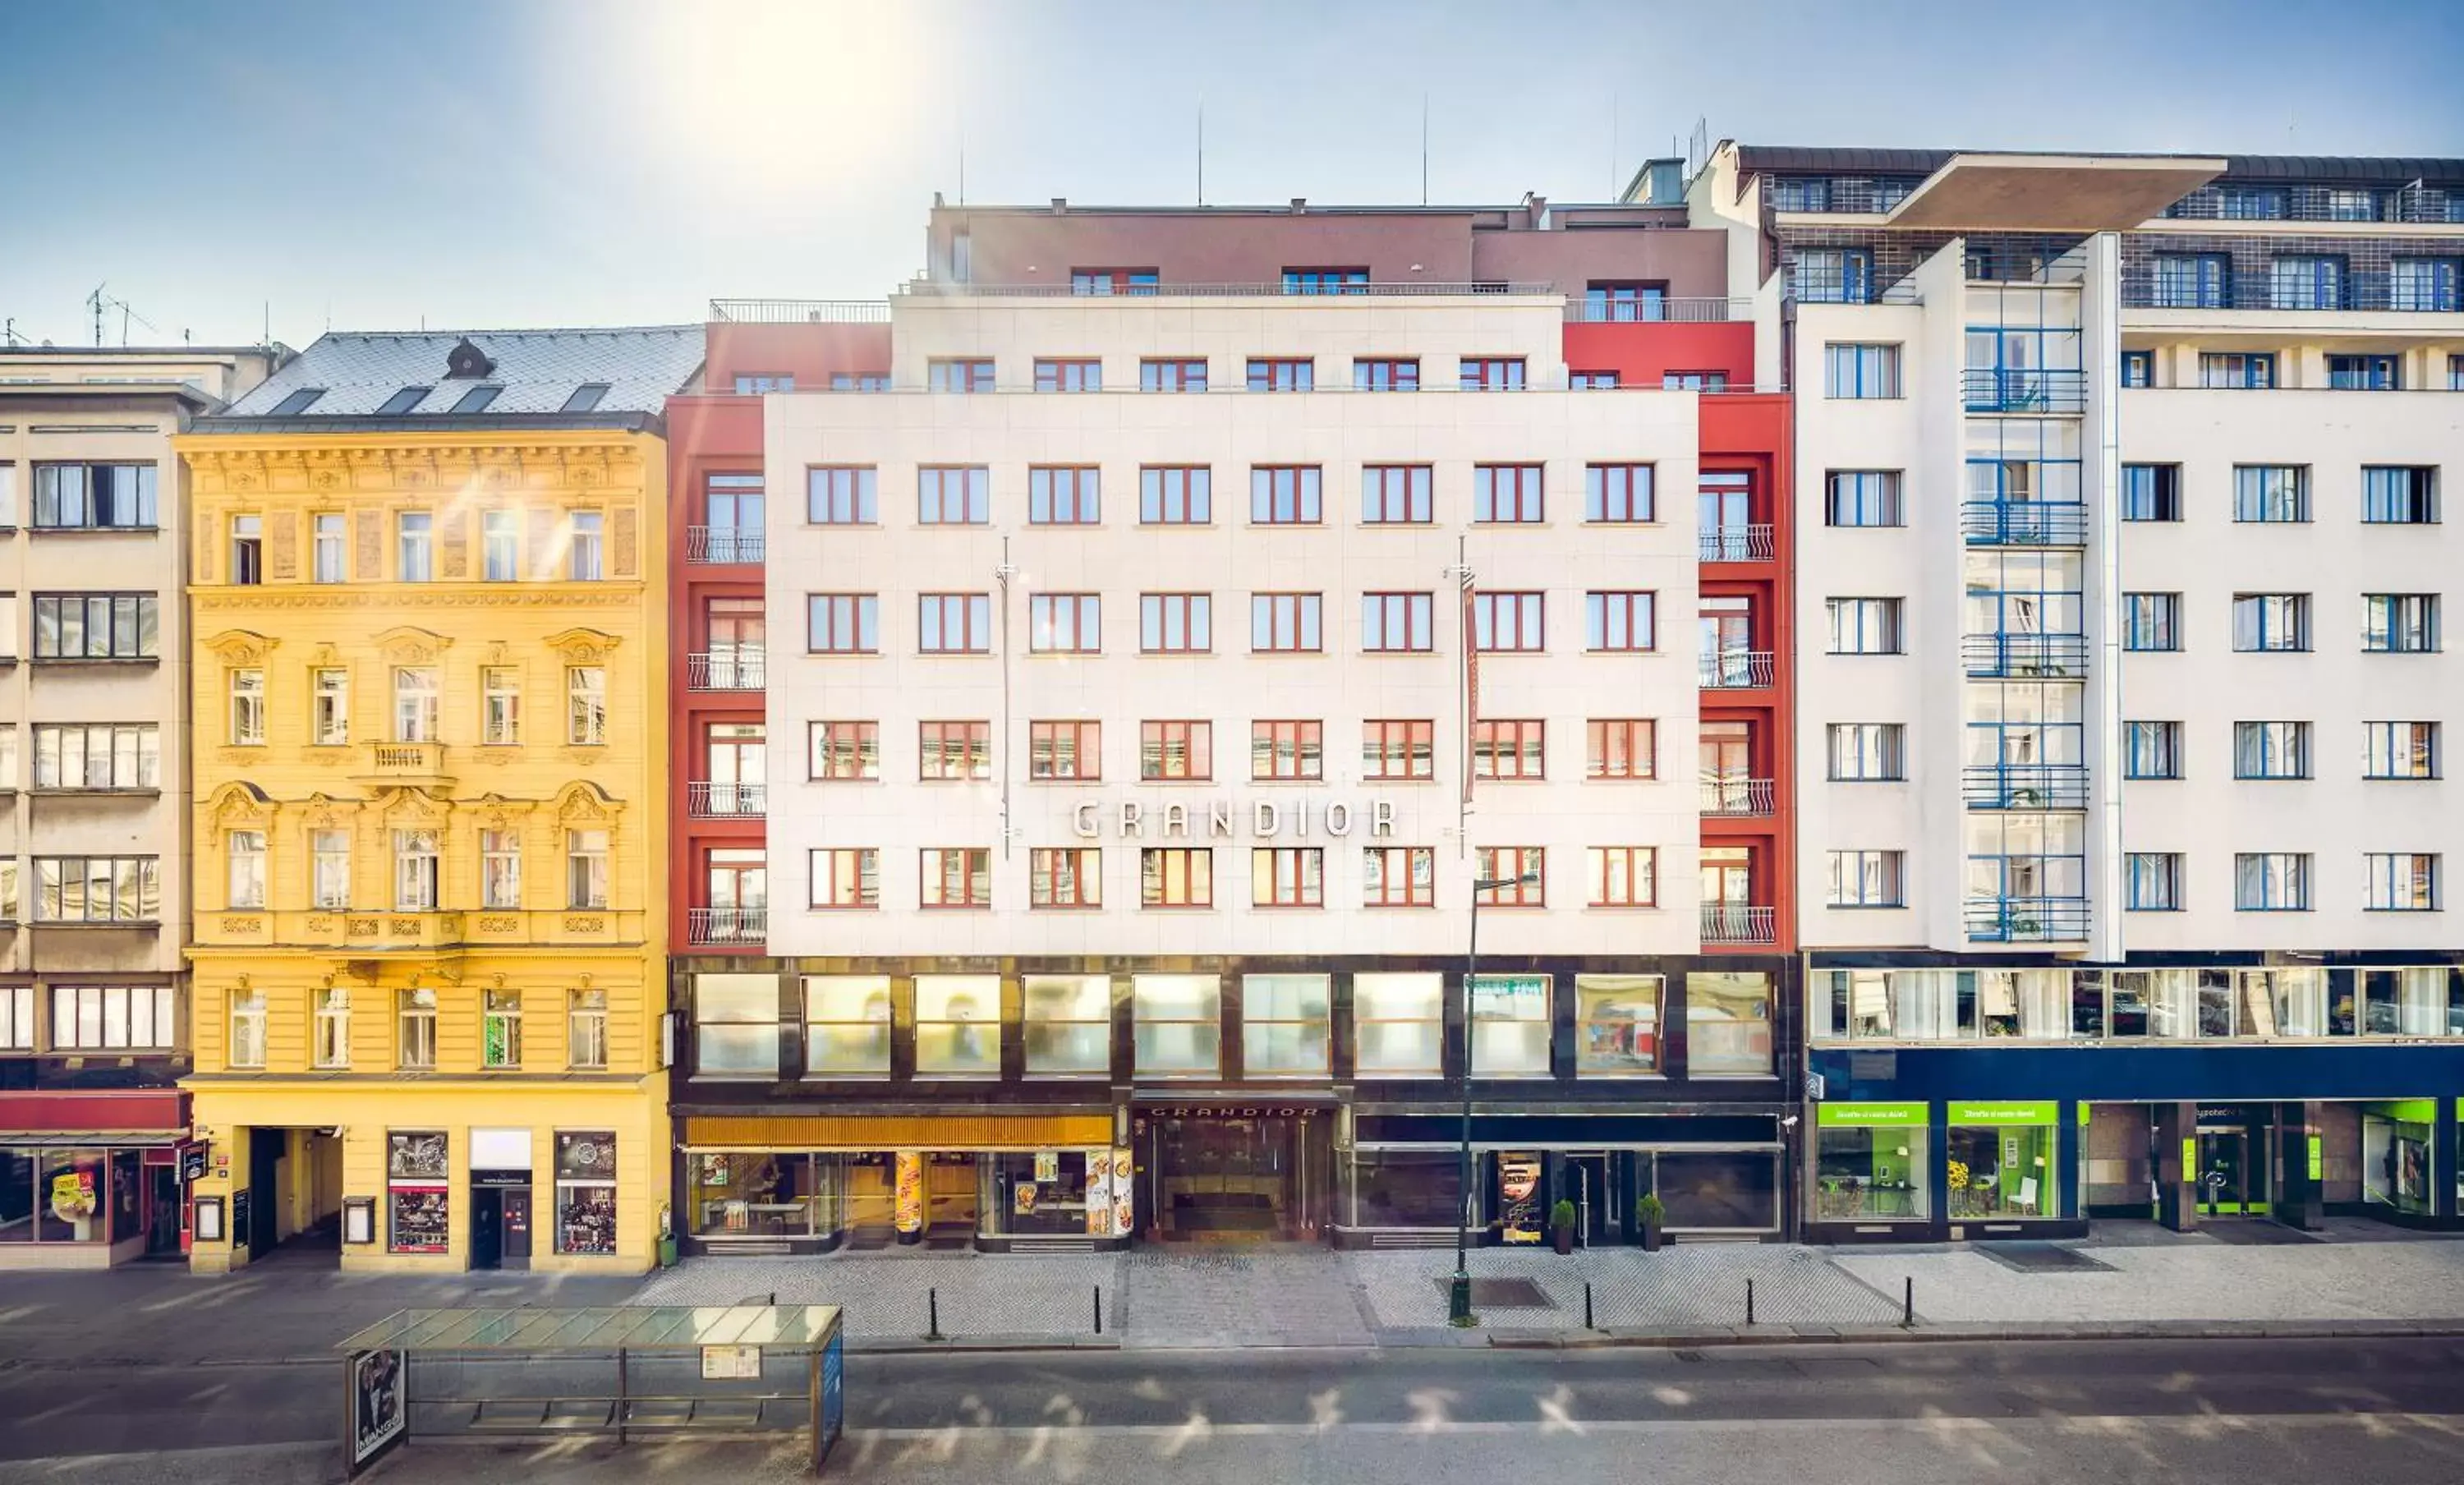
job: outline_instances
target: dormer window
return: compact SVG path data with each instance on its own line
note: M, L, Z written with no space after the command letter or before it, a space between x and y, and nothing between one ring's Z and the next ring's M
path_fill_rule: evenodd
M472 388L466 391L451 410L451 414L465 414L484 411L495 399L503 389L500 386L490 384Z
M585 383L578 386L560 410L566 413L579 413L592 411L610 389L610 384L601 383Z
M453 380L476 380L492 374L496 364L466 337L458 341L448 354L448 378Z
M312 388L297 389L286 395L270 410L272 416L288 416L303 412L324 395L325 388Z
M431 389L428 385L402 388L390 396L377 410L378 415L403 415L410 412L426 398Z

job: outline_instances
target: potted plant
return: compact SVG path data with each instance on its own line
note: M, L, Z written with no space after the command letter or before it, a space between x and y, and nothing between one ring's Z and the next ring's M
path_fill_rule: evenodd
M1572 1254L1577 1219L1576 1208L1571 1200L1560 1199L1552 1207L1550 1219L1555 1250L1560 1254Z
M1641 1245L1646 1252L1657 1252L1662 1243L1661 1230L1664 1219L1664 1205L1655 1193L1645 1193L1637 1199L1635 1208L1636 1223Z

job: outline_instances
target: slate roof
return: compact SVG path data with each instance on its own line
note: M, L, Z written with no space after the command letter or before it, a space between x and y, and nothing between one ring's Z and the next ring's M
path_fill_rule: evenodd
M532 424L560 413L581 385L605 382L609 388L587 412L568 415L602 422L618 415L660 414L668 396L686 388L696 377L705 357L705 328L697 325L461 332L328 332L215 420L221 427L251 419L273 421L275 409L295 391L322 388L324 392L307 407L277 415L284 424L381 416L414 424L430 417L480 422L519 419ZM449 379L449 355L466 339L495 364L493 370L474 378ZM481 411L451 413L472 387L501 386L500 393ZM423 385L433 389L407 411L379 412L400 390Z

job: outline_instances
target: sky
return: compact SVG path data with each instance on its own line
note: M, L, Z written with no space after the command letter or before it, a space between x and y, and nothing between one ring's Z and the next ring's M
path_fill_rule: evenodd
M712 297L876 298L918 271L933 192L974 201L1182 204L1197 200L1199 112L1208 202L1418 202L1425 99L1432 201L1605 200L1635 167L1706 122L1709 138L1793 144L2464 156L2464 0L1225 0L1079 5L1059 0L426 0L401 5L354 0L0 0L0 310L23 339L90 344L89 292L126 303L107 315L106 343L252 344L265 333L300 347L324 330L697 322Z

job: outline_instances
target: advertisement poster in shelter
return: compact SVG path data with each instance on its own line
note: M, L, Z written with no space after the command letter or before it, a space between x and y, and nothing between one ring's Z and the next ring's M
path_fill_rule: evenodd
M403 1394L406 1372L406 1352L385 1349L361 1355L352 1367L352 1466L363 1465L403 1433L407 1419Z
M1541 1238L1539 1201L1541 1161L1537 1153L1501 1153L1497 1156L1501 1202L1502 1238L1507 1244L1537 1244Z

